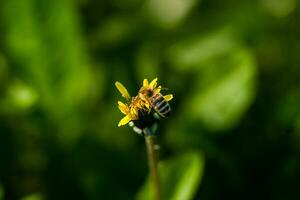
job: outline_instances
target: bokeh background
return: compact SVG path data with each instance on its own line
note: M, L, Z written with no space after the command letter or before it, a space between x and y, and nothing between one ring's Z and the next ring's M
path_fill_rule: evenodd
M114 86L116 79L127 86L130 93L135 95L144 78L152 79L158 77L163 87L170 88L163 93L173 93L175 97L172 101L173 116L161 122L159 140L163 194L165 199L183 200L194 199L206 200L229 199L261 199L266 200L299 199L300 159L300 1L294 0L140 0L0 0L0 200L83 199L87 200L106 199L118 200L149 199L147 185L148 168L144 140L127 127L118 128L117 123L124 116L118 111L116 101L123 99Z

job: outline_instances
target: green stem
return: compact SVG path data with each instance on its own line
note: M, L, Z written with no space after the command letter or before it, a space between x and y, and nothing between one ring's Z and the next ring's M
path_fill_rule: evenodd
M145 140L147 148L148 159L150 171L151 177L150 176L151 180L154 194L154 200L160 200L161 198L160 193L159 176L157 164L158 164L156 151L155 148L155 136L145 136Z

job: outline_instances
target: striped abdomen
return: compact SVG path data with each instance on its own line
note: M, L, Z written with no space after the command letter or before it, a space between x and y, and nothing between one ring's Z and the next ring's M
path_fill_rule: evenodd
M150 98L151 103L156 112L163 117L169 117L171 113L171 109L168 103L160 93L158 93L156 94Z

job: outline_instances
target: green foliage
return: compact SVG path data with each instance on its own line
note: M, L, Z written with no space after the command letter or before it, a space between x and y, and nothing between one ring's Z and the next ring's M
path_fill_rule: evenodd
M209 64L210 69L209 69L204 72L207 77L211 76L208 81L204 84L202 80L196 83L200 85L195 87L195 93L185 107L185 110L194 110L189 116L194 119L200 119L209 129L218 130L227 129L233 127L248 108L253 98L256 70L255 66L253 63L253 59L250 53L241 49L240 51L236 51L226 55L226 58L220 59L222 61ZM228 69L212 69L210 68L226 68ZM222 71L223 75L219 75L220 71ZM200 86L205 84L205 87ZM201 88L200 90L196 88Z
M161 176L161 181L162 199L170 200L174 200L193 199L197 189L201 181L202 176L204 168L204 158L202 154L197 152L190 152L179 156L166 161L159 162L159 172ZM140 200L147 200L153 199L152 185L148 178L147 182L143 186L138 194L137 199Z
M0 199L120 199L125 200L149 198L149 183L144 183L148 173L144 139L135 135L129 127L120 129L117 125L122 116L117 107L117 100L122 98L113 85L118 80L128 87L130 94L135 95L144 78L152 79L157 77L164 87L163 94L174 93L174 98L170 103L173 113L169 119L163 120L159 128L161 149L160 154L162 183L165 199L193 199L296 199L300 196L298 186L300 163L300 110L299 106L300 70L299 3L295 0L222 1L218 0L125 0L98 1L44 0L1 0L0 8Z

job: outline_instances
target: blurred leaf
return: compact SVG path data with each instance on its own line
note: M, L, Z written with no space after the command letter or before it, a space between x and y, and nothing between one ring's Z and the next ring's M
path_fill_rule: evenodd
M236 126L253 101L255 95L256 79L256 67L251 52L244 49L239 49L236 51L230 52L224 56L210 62L205 63L205 66L194 72L196 77L194 81L190 82L189 91L183 101L181 106L175 110L176 114L166 128L167 134L165 134L167 143L174 148L189 148L201 145L201 147L209 148L209 152L217 152L216 148L212 141L207 140L204 135L207 131L217 133L221 133ZM182 117L184 115L184 121Z
M231 31L227 29L221 29L221 30L211 33L206 36L198 36L192 37L176 43L172 46L170 48L168 53L169 59L172 65L171 66L178 70L197 69L205 66L204 63L211 59L215 59L219 56L229 52L237 48L237 41Z
M167 200L187 200L192 199L201 181L202 176L204 168L204 158L202 154L198 152L191 152L174 158L167 161L163 161L159 163L159 171L161 178L160 182L161 186L162 194L162 199ZM137 200L147 200L153 199L152 186L148 178L145 184L141 189L137 196Z
M147 10L149 13L151 20L152 20L158 25L163 28L172 28L178 25L187 15L192 8L196 5L197 1L198 0L167 0L163 1L157 0L151 0L147 1Z
M230 71L224 73L222 77L213 81L203 90L195 90L195 94L186 103L185 110L194 110L189 117L196 119L200 119L209 129L216 130L223 130L234 126L245 112L254 98L254 94L256 73L256 69L251 53L245 50L241 50L230 55L228 63L219 63L220 67L224 68L226 64L232 65Z

